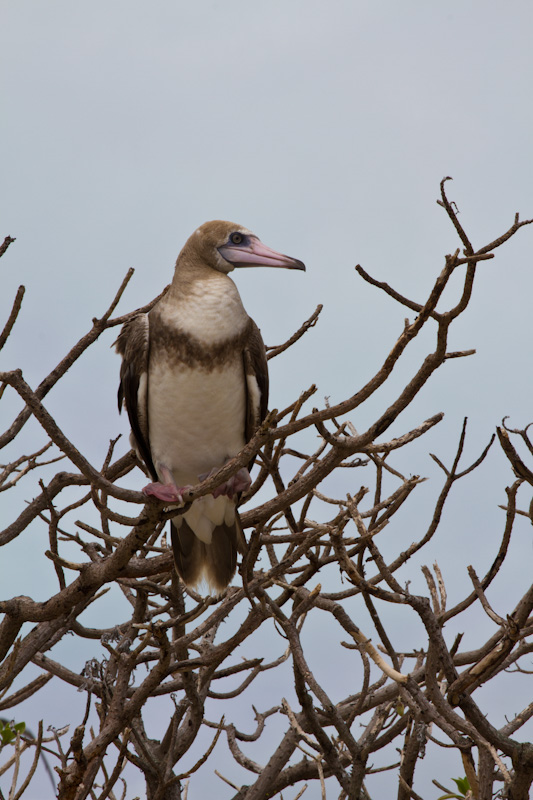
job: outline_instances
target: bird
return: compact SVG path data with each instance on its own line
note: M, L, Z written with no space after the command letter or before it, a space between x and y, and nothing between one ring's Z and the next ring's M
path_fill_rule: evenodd
M146 496L157 498L172 508L183 503L183 492L212 474L238 453L252 437L267 414L269 384L266 350L259 328L246 312L237 288L229 273L237 268L272 267L305 270L304 262L271 249L246 227L216 219L200 225L187 240L178 257L171 286L148 313L139 313L124 324L114 346L122 358L118 396L119 412L125 406L131 427L130 443L152 479L142 490ZM247 546L237 508L241 497L251 485L250 471L253 461L208 495L195 499L188 510L171 519L171 542L176 571L186 586L194 589L207 584L209 593L219 597L230 583L236 571L237 552L244 553Z

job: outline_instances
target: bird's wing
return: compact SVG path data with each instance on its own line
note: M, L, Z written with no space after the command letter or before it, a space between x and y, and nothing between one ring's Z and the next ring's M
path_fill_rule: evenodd
M246 410L245 433L246 442L250 440L267 414L269 385L266 349L258 326L250 319L249 334L244 346L244 365L246 384Z
M119 412L124 404L129 418L132 433L139 455L146 465L153 480L157 480L157 475L153 463L149 441L148 422L148 370L149 348L149 319L147 314L139 314L124 325L115 344L116 350L122 357L122 363L120 371L120 383L118 391L118 400Z

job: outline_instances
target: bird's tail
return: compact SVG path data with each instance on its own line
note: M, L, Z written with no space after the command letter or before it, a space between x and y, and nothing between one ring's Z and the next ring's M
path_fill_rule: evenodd
M177 525L171 520L171 537L175 566L179 575L186 585L194 588L204 579L213 594L221 594L230 582L236 570L237 552L245 553L246 543L238 513L235 509L235 520L230 524L215 525L209 545L198 538L182 515Z

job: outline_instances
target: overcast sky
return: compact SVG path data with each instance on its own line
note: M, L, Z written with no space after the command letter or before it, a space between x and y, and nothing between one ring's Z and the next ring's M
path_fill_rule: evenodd
M443 261L459 244L453 228L436 202L441 178L451 175L448 191L475 246L484 245L509 227L516 211L533 218L532 4L530 0L453 2L329 0L209 1L3 0L1 11L2 142L0 235L18 238L1 262L0 314L6 318L19 283L27 287L22 313L2 358L2 369L21 367L32 387L42 379L107 306L129 267L136 271L119 309L123 314L155 297L171 278L176 255L191 232L209 218L229 219L254 230L268 245L306 261L307 273L243 269L236 278L246 307L270 345L284 341L319 302L325 305L321 322L294 350L272 363L272 406L282 407L313 382L334 401L352 394L375 372L403 327L404 310L364 283L353 270L356 263L415 300L423 300ZM451 455L465 414L470 418L469 456L476 457L505 413L521 428L533 419L531 365L532 229L525 229L491 261L481 266L472 307L452 337L452 349L477 348L477 356L448 363L394 428L395 435L441 410L446 419L419 449L411 471L438 478L427 451ZM116 332L108 332L45 401L77 446L96 464L103 462L109 439L128 426L115 412L118 360L110 348ZM497 508L513 475L496 449L478 478L459 498L452 533L460 537L461 559L482 571L497 546L502 520ZM521 540L511 555L518 593L523 593L531 571L531 537L524 521ZM13 544L18 565L1 563L3 592L20 593L20 551ZM390 388L351 418L362 430L393 396ZM458 549L442 541L425 560L439 557L452 571ZM407 359L392 386L411 376L416 361ZM17 406L6 396L2 430ZM25 574L39 576L39 553ZM29 500L38 489L28 481L24 497Z

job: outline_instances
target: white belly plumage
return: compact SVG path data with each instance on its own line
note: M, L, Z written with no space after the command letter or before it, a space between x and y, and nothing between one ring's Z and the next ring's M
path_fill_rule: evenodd
M148 385L148 406L150 443L153 461L157 471L162 464L171 471L178 487L198 483L200 475L224 464L227 459L235 455L245 445L245 379L242 359L238 355L234 362L209 370L190 367L163 359L151 364ZM201 540L210 543L214 527L223 523L232 524L235 517L234 502L223 496L216 499L209 495L196 501L185 516L191 528Z

